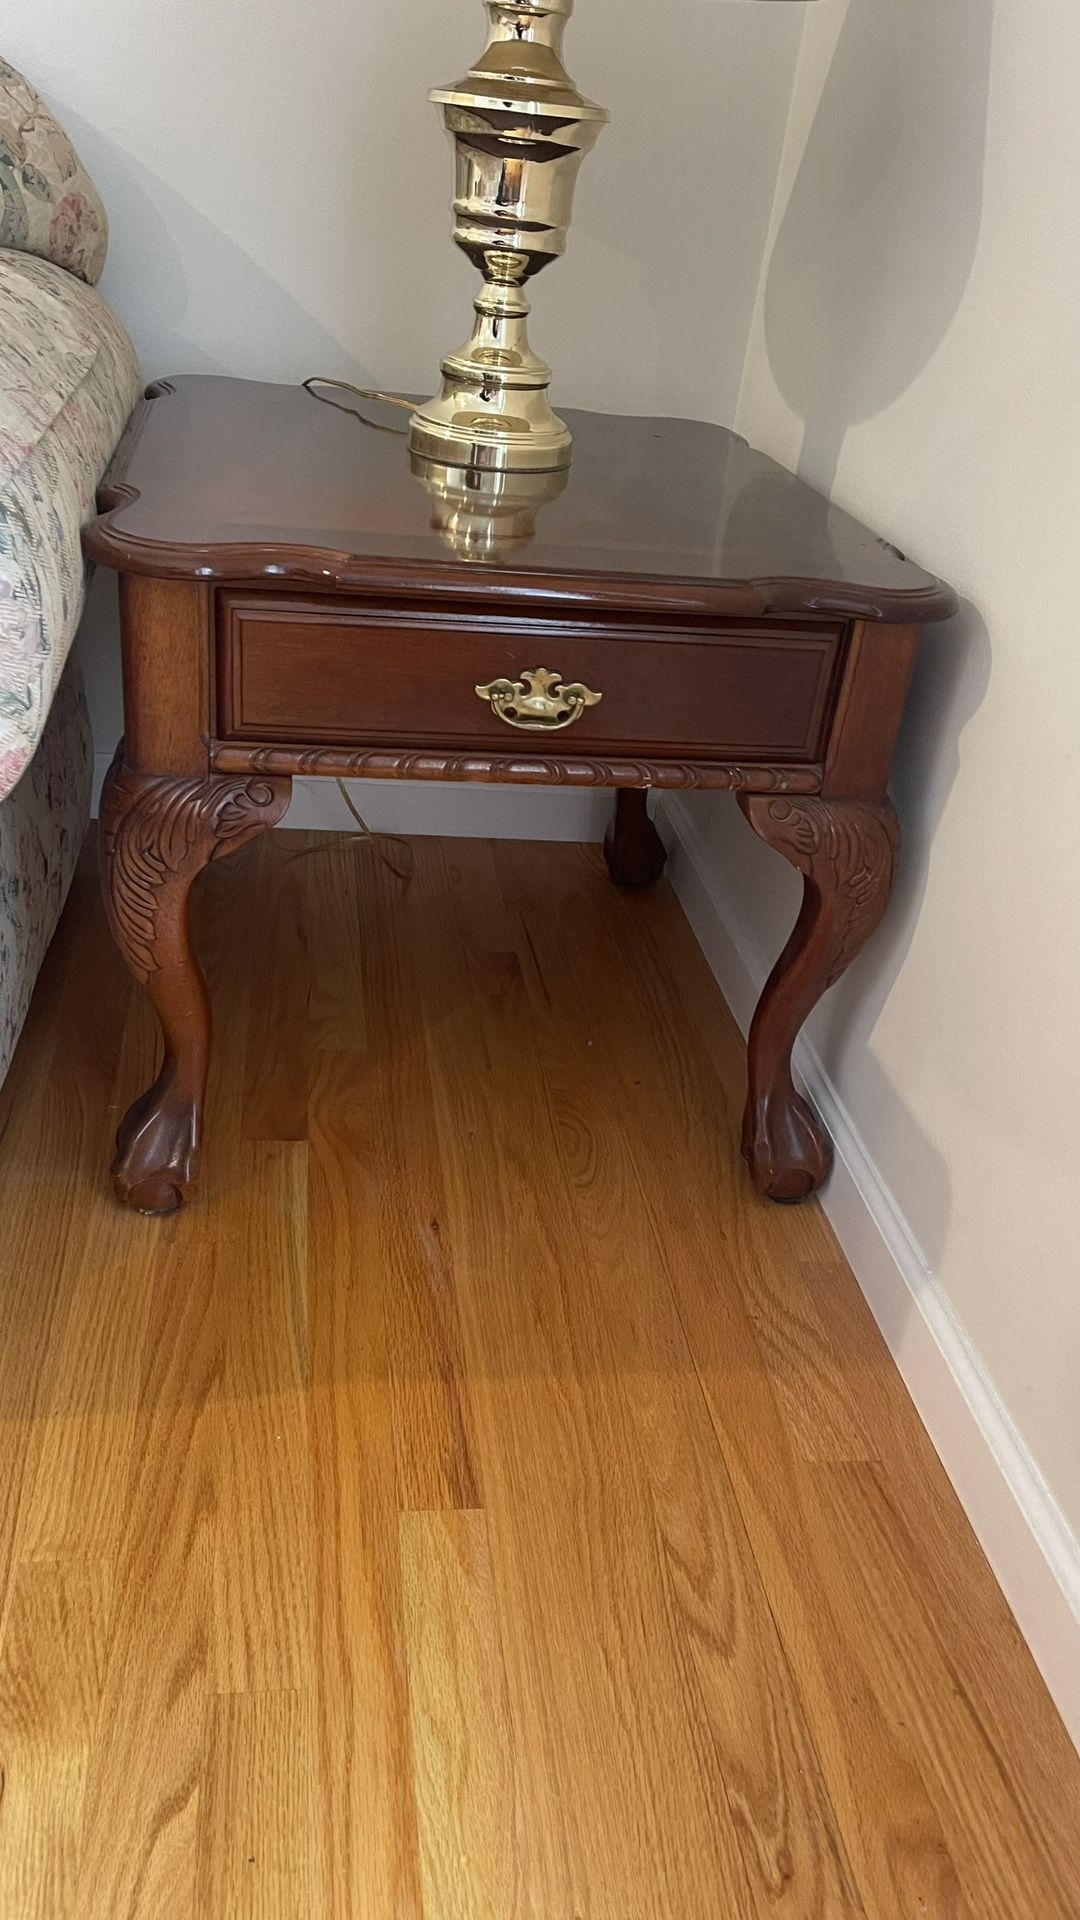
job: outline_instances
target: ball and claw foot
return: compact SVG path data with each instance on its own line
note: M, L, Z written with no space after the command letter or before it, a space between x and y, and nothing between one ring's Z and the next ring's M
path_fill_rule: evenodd
M137 1099L123 1120L116 1136L116 1151L111 1170L115 1192L120 1203L138 1213L162 1217L185 1207L194 1190L198 1171L198 1116L194 1100L165 1102L157 1084Z
M833 1153L830 1141L808 1102L792 1088L787 1095L756 1111L747 1110L741 1149L758 1192L777 1204L796 1205L807 1199L823 1185L832 1169Z

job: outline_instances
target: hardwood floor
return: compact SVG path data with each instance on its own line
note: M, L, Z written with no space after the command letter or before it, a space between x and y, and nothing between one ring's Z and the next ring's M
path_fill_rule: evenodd
M743 1047L670 891L623 896L608 884L596 849L418 840L407 884L353 840L277 834L207 872L198 912L218 1037L202 1198L184 1218L146 1222L115 1207L105 1178L111 1131L153 1066L154 1024L110 948L89 867L81 872L0 1104L0 1915L5 1920L932 1920L1043 1920L1080 1915L1080 1767L819 1209L777 1210L756 1199L737 1162Z

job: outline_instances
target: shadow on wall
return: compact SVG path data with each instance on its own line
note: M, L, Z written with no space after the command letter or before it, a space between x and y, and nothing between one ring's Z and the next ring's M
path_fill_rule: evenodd
M826 492L833 486L846 432L896 402L929 363L960 306L976 255L980 227L992 18L991 0L906 0L899 6L876 0L851 0L768 267L764 303L765 343L774 380L791 408L805 422L799 472Z
M148 378L186 370L292 382L319 371L369 384L416 386L435 379L439 351L464 328L472 285L463 261L457 286L430 271L432 256L450 268L450 178L443 136L427 100L413 36L402 33L393 8L378 8L358 20L348 8L325 34L305 40L290 80L263 46L250 69L239 63L242 49L233 37L224 56L239 100L229 106L229 79L219 71L202 110L221 176L217 186L207 186L205 165L192 170L197 185L188 192L183 143L175 126L164 140L141 139L140 150L162 156L153 166L61 102L58 109L104 197L110 218L110 248L103 289L132 331ZM429 23L429 53L436 76L461 61L460 24L449 7ZM309 145L293 126L298 100L314 99L318 123ZM287 11L271 29L288 41ZM388 243L396 232L409 244Z
M899 7L878 0L850 0L768 268L764 300L765 341L772 374L786 402L805 423L797 470L814 486L832 491L847 433L896 403L928 366L961 305L975 260L981 223L992 22L992 0L907 0ZM911 943L928 881L932 842L959 767L961 731L982 702L990 671L990 636L976 608L966 601L957 620L926 635L895 763L892 785L906 852L888 921L866 955L826 1003L814 1025L814 1042L835 1085L855 1092L860 1126L872 1115L872 1154L888 1171L902 1213L912 1222L931 1272L939 1265L952 1210L948 1169L867 1044Z
M65 119L101 186L110 216L110 245L101 291L133 335L146 381L178 373L232 374L283 380L324 368L358 380L368 380L368 370L274 277L180 193L127 152L109 144L65 108Z

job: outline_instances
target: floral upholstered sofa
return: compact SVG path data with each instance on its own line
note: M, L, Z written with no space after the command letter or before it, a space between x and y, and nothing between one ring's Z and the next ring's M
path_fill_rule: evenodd
M0 60L0 1081L7 1071L40 964L59 917L86 829L93 769L89 727L77 662L68 659L86 591L79 529L93 509L95 489L139 394L138 370L131 342L94 287L104 265L107 231L103 207L69 141L31 86Z

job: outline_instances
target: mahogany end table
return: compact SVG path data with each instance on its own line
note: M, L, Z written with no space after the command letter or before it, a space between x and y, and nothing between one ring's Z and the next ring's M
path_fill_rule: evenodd
M734 434L703 423L576 414L570 476L526 476L492 496L439 469L416 468L396 435L298 388L193 375L154 386L135 414L99 494L100 517L85 530L86 554L120 573L125 731L101 801L102 876L111 927L131 970L152 997L165 1036L162 1070L121 1123L113 1172L119 1199L142 1212L170 1212L191 1197L197 1176L210 1042L209 1003L188 930L188 894L200 869L281 820L295 774L609 786L617 792L606 857L615 882L643 886L661 874L665 851L646 807L649 790L734 789L750 827L805 875L802 911L753 1018L743 1149L758 1189L778 1201L802 1200L826 1178L832 1151L819 1119L792 1084L791 1049L805 1017L874 933L889 900L898 854L898 826L885 786L922 626L955 612L953 593Z

